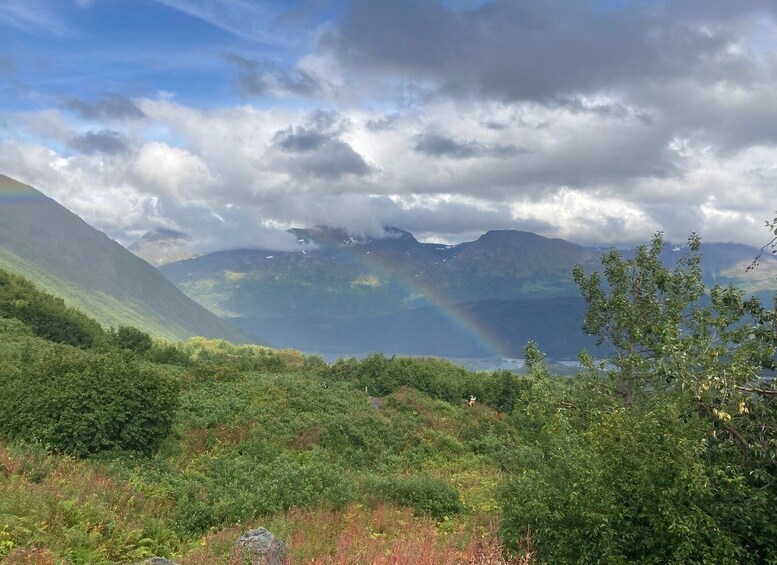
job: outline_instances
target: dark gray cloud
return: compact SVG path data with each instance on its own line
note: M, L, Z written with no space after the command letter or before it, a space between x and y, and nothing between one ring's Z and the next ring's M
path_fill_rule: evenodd
M305 126L290 126L277 132L273 137L272 146L287 155L288 172L295 176L313 176L328 179L337 179L347 175L364 176L370 173L371 169L362 156L355 151L349 144L337 137L348 127L347 122L338 119L334 114L327 112L315 112Z
M118 132L110 130L101 130L99 131L89 131L83 134L78 135L69 140L69 145L81 153L90 154L102 153L108 155L112 155L122 153L129 150L129 146L122 136Z
M318 131L302 128L294 128L293 127L277 132L274 138L274 143L279 147L285 151L292 152L306 152L318 150L332 138Z
M482 95L507 101L522 100L549 101L580 93L636 87L640 84L690 77L708 84L721 80L754 80L758 73L745 55L729 48L737 42L737 27L761 14L773 14L777 7L774 2L744 0L733 3L726 0L610 3L573 0L522 1L497 0L469 10L457 10L432 0L360 0L351 2L344 21L322 36L320 46L354 71L397 75L422 81L434 81L440 91L459 96Z
M270 94L289 94L306 97L313 96L320 93L321 89L318 80L303 69L285 69L270 60L254 60L232 53L226 53L222 57L234 66L237 72L234 82L237 91L242 95L248 97L260 97Z
M145 117L144 113L136 103L131 99L119 93L104 93L98 97L95 101L90 103L76 97L68 96L62 97L61 106L66 109L76 113L81 118L87 120L108 120L139 119Z
M574 113L594 114L606 118L614 118L622 120L637 120L648 125L652 124L652 118L649 112L643 109L630 107L624 104L615 102L589 101L585 100L580 97L575 96L560 99L558 104Z
M469 140L460 140L439 132L431 131L414 136L414 150L427 156L438 157L445 157L455 159L467 159L479 157L492 157L505 158L515 156L525 151L513 145L491 145Z

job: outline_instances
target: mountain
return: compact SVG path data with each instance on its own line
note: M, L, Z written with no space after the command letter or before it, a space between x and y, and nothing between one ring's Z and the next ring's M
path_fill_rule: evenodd
M240 342L247 340L243 334L183 294L153 267L83 221L79 217L33 188L0 174L0 268L26 277L40 288L58 296L105 325L133 325L159 337L176 340L195 335L224 338Z
M387 227L382 238L355 237L342 230L321 226L292 230L299 240L300 250L282 252L244 249L218 252L162 266L161 271L185 293L265 344L328 353L357 353L378 350L389 353L479 357L498 355L518 356L527 339L541 339L556 356L574 356L582 345L592 345L580 329L584 305L571 278L571 270L578 262L595 269L599 252L559 239L550 239L526 232L503 230L488 232L475 241L454 245L419 243L409 232Z
M386 227L382 238L357 237L339 229L320 226L291 230L299 240L299 250L284 252L256 249L222 251L161 266L162 272L189 296L227 319L264 344L332 354L360 353L379 350L387 353L477 357L497 355L519 356L526 341L533 338L550 355L560 358L575 356L582 347L592 347L592 341L581 329L585 305L571 276L572 267L580 263L589 271L599 268L602 250L515 230L493 230L474 241L453 245L421 243L408 231ZM776 289L777 261L768 256L755 274L744 271L757 252L755 248L733 244L704 244L702 267L706 283L733 283L755 293ZM668 244L663 261L672 266L685 249Z
M129 246L128 250L152 265L157 267L167 263L183 260L202 255L191 247L191 237L184 233L173 230L159 228L148 232Z
M433 304L455 304L481 300L538 298L577 295L570 271L578 262L592 268L597 264L598 252L558 239L549 239L525 232L509 231L489 232L476 241L452 246L418 242L409 232L388 228L386 237L378 239L343 238L340 231L317 228L311 237L311 230L294 230L301 242L314 245L301 246L299 250L282 252L256 249L222 251L160 267L162 272L189 295L224 316L237 316L247 313L259 313L263 316L278 316L295 312L336 318L383 314Z

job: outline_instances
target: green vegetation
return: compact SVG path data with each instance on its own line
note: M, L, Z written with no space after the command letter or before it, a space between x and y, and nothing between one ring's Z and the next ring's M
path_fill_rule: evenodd
M170 430L177 401L177 383L155 367L138 363L135 359L117 352L93 353L63 347L33 348L27 342L16 364L7 359L0 370L4 393L0 399L0 431L8 438L39 442L50 450L84 456L102 451L119 449L149 453L157 449Z
M103 333L100 325L77 310L66 306L64 301L36 290L32 284L21 277L0 271L0 317L8 319L16 319L24 323L38 336L49 341L82 347L91 346L97 337Z
M552 563L605 562L728 563L777 562L777 529L772 518L777 494L777 441L773 383L761 378L764 366L772 367L775 349L775 314L733 288L713 288L706 296L699 272L698 238L689 239L689 251L671 271L658 260L664 244L659 236L628 261L612 250L603 259L604 277L577 269L574 276L590 306L584 327L614 349L608 362L597 364L587 355L580 357L588 371L569 381L550 380L535 348L526 351L536 382L526 409L513 414L514 429L520 434L519 448L510 454L510 475L501 496L504 507L503 533L507 542L530 529L540 557Z
M701 281L697 237L689 239L689 251L669 270L660 260L664 242L659 236L628 259L608 251L600 272L573 272L588 307L584 328L609 346L610 357L597 361L584 351L578 375L562 378L552 376L536 344L525 347L528 374L468 371L440 359L388 357L378 354L329 364L298 352L194 337L178 345L155 340L128 326L105 332L85 317L13 276L0 289L0 384L7 393L0 402L0 552L10 563L37 562L130 562L156 553L184 563L230 563L234 541L246 528L265 526L288 542L291 562L340 563L357 554L372 562L611 563L777 563L777 526L772 518L777 498L777 389L763 375L775 364L775 314L733 287L706 289ZM53 329L70 325L94 329L91 339L70 343Z
M14 285L14 300L35 304L46 323L42 325L11 317L16 311L4 310L0 325L0 435L0 550L9 562L30 562L33 555L75 563L131 562L153 554L174 556L183 562L227 562L239 530L263 524L286 537L295 561L315 553L333 559L350 543L355 551L382 553L407 544L436 563L501 547L493 526L500 473L495 455L511 432L502 413L482 405L464 409L465 396L445 402L442 388L436 397L408 388L413 371L429 375L458 372L465 381L476 378L452 365L434 360L390 360L393 388L382 393L382 407L371 406L360 378L327 365L321 358L291 351L196 337L178 345L152 340L140 330L125 327L108 331L17 277L2 275ZM95 331L90 344L68 345L51 341L47 327L86 320ZM322 526L320 516L334 513L348 517L326 536L302 537ZM377 515L398 516L413 532L383 524ZM355 525L363 518L376 528L353 539ZM415 534L432 531L440 537L428 547ZM482 373L482 377L499 386L505 378ZM375 545L389 530L392 538Z

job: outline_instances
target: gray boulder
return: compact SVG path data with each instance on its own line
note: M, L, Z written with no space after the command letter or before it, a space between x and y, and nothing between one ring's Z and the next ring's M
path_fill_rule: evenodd
M134 565L179 565L178 563L166 558L154 556L143 561L132 564Z
M285 543L264 528L257 528L259 529L250 530L243 534L236 542L236 547L242 555L243 559L250 560L251 565L282 565L286 555Z

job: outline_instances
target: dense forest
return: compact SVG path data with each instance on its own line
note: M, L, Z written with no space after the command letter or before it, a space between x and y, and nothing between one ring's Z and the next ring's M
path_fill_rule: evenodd
M686 254L670 269L662 263L663 240L659 235L627 259L614 250L604 254L600 270L574 269L574 279L589 307L582 324L612 352L606 360L581 352L581 369L574 377L553 377L537 344L525 345L526 373L471 372L441 359L373 356L328 364L315 355L195 337L181 343L162 342L131 326L108 329L16 276L0 273L0 555L9 563L76 563L135 562L157 554L182 563L239 563L233 543L246 529L263 525L287 543L289 563L708 563L777 562L777 451L775 389L772 379L777 341L776 313L734 287L706 288L702 282L698 238L691 236Z

